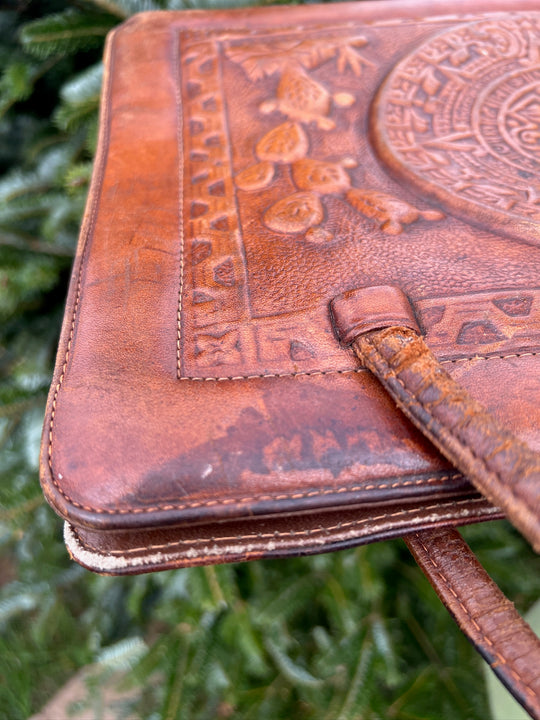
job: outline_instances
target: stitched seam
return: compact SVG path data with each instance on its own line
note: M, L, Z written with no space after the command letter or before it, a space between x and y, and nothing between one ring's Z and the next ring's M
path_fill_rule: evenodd
M266 378L271 378L326 375L354 373L364 372L366 368L350 368L352 369L319 371L302 371L294 373L276 373L258 374L235 376L210 376L206 377L188 376L181 376L177 378L182 381L233 381ZM461 362L492 360L527 357L540 355L540 352L526 352L522 353L514 353L506 355L474 356L453 359L441 360L437 360L441 364L453 364Z
M433 422L441 426L459 445L470 453L483 467L486 473L494 477L498 483L503 496L507 493L529 514L530 512L528 505L525 499L518 495L514 487L505 483L498 472L489 468L484 457L477 455L474 449L462 442L452 429L439 420L435 418L431 412L412 390L411 391L390 367L388 362L380 352L370 337L366 337L366 341L378 357L386 366L388 375L394 378L402 387L407 395L413 398L429 416Z
M130 508L123 510L109 510L96 508L79 503L69 496L60 486L53 473L52 464L52 452L53 424L56 407L56 399L62 383L69 354L70 345L68 345L63 371L55 392L49 432L49 446L48 457L52 483L65 500L73 506L80 509L101 514L120 515L149 513L162 510L166 511L209 506L224 506L253 501L274 500L321 495L344 492L355 492L361 490L386 489L385 485L356 486L315 492L311 494L275 495L254 496L238 499L229 499L222 502L215 501L187 503L182 505L167 505L148 508ZM338 374L365 372L364 367L354 370L347 370L310 373L297 373L297 375L313 375ZM441 478L432 478L426 481L417 481L413 484L419 485L429 482L437 482L458 477L459 473ZM242 379L249 378L224 377L222 378L179 378L183 380L213 380L220 381ZM494 357L502 359L532 355L537 355L537 353L526 353L521 355L479 357L474 359L489 360ZM266 377L285 377L280 375L250 375L250 379ZM408 480L403 483L396 483L388 487L393 488L408 485ZM449 360L440 363L458 362L462 360ZM74 328L75 314L72 323L72 334ZM402 381L396 378L400 383L404 387Z
M97 164L99 171L95 184L96 189L92 199L93 203L87 230L84 241L77 278L77 285L76 296L72 314L70 332L60 376L56 385L52 403L51 416L49 426L47 460L52 482L60 490L59 486L54 476L52 462L54 421L58 396L66 374L75 328L76 319L80 302L83 269L87 252L95 226L100 196L101 196L106 160L108 154L110 133L110 106L115 55L114 43L111 45L109 70L107 80L108 84L103 106L103 115L100 123L104 129L99 158Z
M239 505L252 502L270 501L316 497L353 492L400 488L404 486L417 486L433 484L443 484L448 480L453 480L461 477L460 473L439 477L391 483L375 483L365 486L361 485L310 491L309 492L287 493L248 496L237 499L229 498L224 500L194 501L176 505L172 504L145 508L131 508L116 510L102 509L86 506L74 500L63 491L53 478L53 482L60 494L73 506L83 510L100 514L116 515L139 514L151 513L159 511L164 511L190 509L202 507L223 507L231 505Z
M414 534L426 554L436 573L448 590L456 600L464 613L466 614L473 626L480 635L483 640L490 648L494 655L500 663L506 666L509 672L517 682L521 683L526 691L531 697L535 698L535 693L528 683L526 683L516 670L511 667L505 657L501 653L497 651L493 642L485 633L463 602L451 583L444 574L419 535Z
M185 262L185 238L183 213L184 195L184 158L183 135L183 125L180 70L180 32L175 33L174 50L175 75L176 79L175 95L177 131L177 142L179 158L178 186L178 214L180 245L180 281L178 293L177 320L177 378L181 378L182 350L182 320Z
M167 548L185 546L192 547L211 543L218 544L236 541L261 540L303 536L308 537L324 534L337 530L343 530L387 519L416 513L420 510L403 509L392 513L384 513L378 516L348 522L326 527L321 526L306 530L276 531L269 533L253 533L245 535L236 535L218 538L195 538L191 540L182 540L156 545L147 545L127 550L107 550L108 555L124 556L141 552L160 550ZM459 505L486 505L484 497L473 500L463 500L454 502L442 503L420 508L422 512L448 507L452 508ZM76 528L72 526L73 532L77 534L77 538L83 547L98 553L103 554L102 550L83 541ZM487 514L498 514L500 510L494 507L486 507Z

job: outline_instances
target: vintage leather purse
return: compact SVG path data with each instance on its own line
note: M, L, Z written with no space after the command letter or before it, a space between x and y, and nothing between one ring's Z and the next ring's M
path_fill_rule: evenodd
M99 148L70 290L44 430L41 478L47 500L65 520L69 553L84 566L101 573L136 573L193 565L322 552L402 535L453 615L514 694L533 715L540 716L540 652L538 640L481 569L453 527L507 516L536 547L540 548L540 431L540 4L535 0L455 1L452 6L420 0L217 12L147 13L131 19L110 36L107 46Z

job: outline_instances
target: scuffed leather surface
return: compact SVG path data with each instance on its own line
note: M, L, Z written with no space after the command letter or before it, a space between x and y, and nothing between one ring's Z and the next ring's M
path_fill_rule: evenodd
M108 43L98 156L76 259L44 430L41 476L46 497L63 517L89 532L206 525L211 538L211 523L286 513L292 526L302 528L302 512L339 510L346 502L375 509L388 502L423 503L459 492L476 506L476 495L406 420L402 419L375 380L357 366L352 352L338 344L327 307L330 298L360 284L399 284L413 300L423 331L445 366L514 433L539 447L540 251L536 245L509 236L492 214L456 217L444 203L417 194L398 179L396 170L375 148L372 108L383 81L395 65L437 34L477 19L487 5L457 1L450 16L445 3L368 3L208 13L149 13L133 18L112 35ZM489 12L539 10L535 1L489 3Z
M540 718L540 641L526 622L519 616L513 604L502 593L478 562L457 531L450 529L436 529L411 534L405 537L409 549L441 599L456 621L497 675L533 718Z
M285 514L203 525L185 525L181 527L106 533L81 527L76 528L66 523L65 536L69 552L80 563L92 570L107 574L127 574L149 572L167 567L179 567L303 555L343 549L370 542L399 536L408 530L461 525L500 517L500 512L481 497L473 499L468 495L450 495L447 491L422 502L403 502L380 505L346 505L336 510L323 513L312 511L300 517L292 517Z
M424 342L415 331L404 327L388 327L366 333L355 338L353 346L363 365L371 370L389 392L402 410L441 451L477 488L482 494L504 510L507 516L531 543L536 550L540 552L540 454L533 451L504 428L492 416L446 373Z

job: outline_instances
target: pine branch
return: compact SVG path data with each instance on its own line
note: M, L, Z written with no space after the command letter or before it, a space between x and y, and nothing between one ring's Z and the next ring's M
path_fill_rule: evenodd
M103 75L103 63L99 62L86 69L82 72L72 77L60 87L60 96L63 102L69 105L75 105L92 100L99 99Z
M353 676L350 683L348 691L341 709L336 720L352 720L361 717L357 704L359 696L365 683L366 677L373 665L373 645L370 639L366 638L362 644Z
M289 682L295 685L310 687L315 688L322 685L322 680L315 677L304 668L290 658L288 654L279 647L278 643L268 637L265 643L265 647L279 670Z
M84 163L78 163L70 167L66 173L64 180L64 186L68 194L72 195L78 192L80 192L81 188L87 188L90 182L93 166L93 162L89 161Z
M53 117L55 124L62 130L71 132L78 129L96 114L99 106L99 96L73 105L67 104L61 105L56 111Z
M27 516L37 508L43 505L45 501L41 493L39 494L20 503L20 504L8 509L2 509L0 512L0 522L3 523L11 522L16 519L21 515Z
M84 13L69 9L61 13L49 16L29 23L21 28L20 37L23 47L31 54L37 57L46 58L52 55L66 56L78 51L101 46L106 35L117 22L111 15Z
M162 9L162 5L152 0L90 0L92 4L104 11L120 18L125 19L137 13L147 11L153 11Z
M126 19L129 17L129 13L116 2L113 0L89 0L92 4L101 10L112 15L122 19Z
M38 66L26 60L21 60L17 59L5 67L4 72L0 81L0 118L4 116L11 107L16 103L27 99L31 96L36 82L52 68L57 63L59 58L52 57Z
M29 195L42 193L51 189L57 184L61 183L69 167L80 151L85 139L74 135L67 142L59 143L40 153L37 169L26 171L16 168L11 172L6 174L0 181L0 207L5 209L15 200Z

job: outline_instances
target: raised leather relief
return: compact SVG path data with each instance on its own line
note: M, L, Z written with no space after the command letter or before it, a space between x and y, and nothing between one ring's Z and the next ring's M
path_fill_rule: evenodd
M353 371L356 363L349 351L336 345L326 309L329 298L347 288L379 282L392 262L392 280L407 287L412 274L422 273L427 241L438 264L431 263L428 298L411 286L411 296L430 345L442 360L536 351L539 346L538 273L523 266L522 252L507 260L520 270L507 275L502 265L485 273L490 235L510 232L515 237L535 238L538 213L535 178L539 168L534 35L539 18L518 15L458 24L451 18L432 18L423 24L421 37L410 46L411 21L371 23L360 30L338 26L313 30L307 40L301 29L267 30L264 40L240 33L181 32L178 40L181 134L185 157L184 182L193 189L185 202L178 318L178 377L190 379L239 378ZM466 224L448 220L451 214L484 227L485 233L471 250ZM316 253L323 253L331 269L330 274L309 271ZM367 125L378 153L398 183L379 164L364 136ZM391 41L394 61L379 49ZM474 271L460 269L465 251ZM394 62L394 66L374 100L372 96ZM233 97L223 95L229 86L236 88ZM265 274L259 270L264 255Z
M538 172L540 160L540 107L538 89L540 82L540 17L534 13L487 19L451 28L422 44L397 64L381 88L372 121L372 132L381 154L392 170L415 187L419 193L440 200L447 210L475 223L486 224L527 242L540 244L540 189Z

